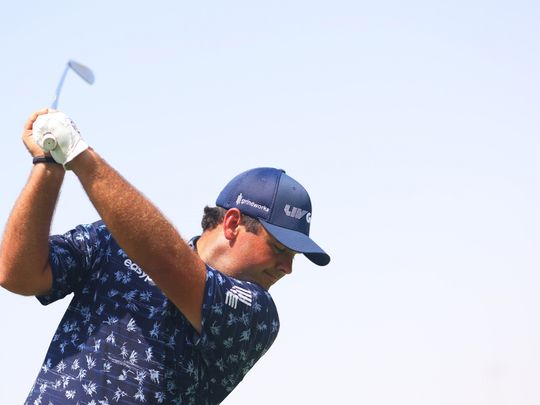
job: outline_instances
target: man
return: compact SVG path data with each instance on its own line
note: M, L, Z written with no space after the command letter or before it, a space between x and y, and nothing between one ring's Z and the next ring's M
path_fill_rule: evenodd
M272 344L278 332L279 321L276 309L268 290L280 278L291 273L294 254L303 253L317 265L327 265L330 257L309 238L311 202L305 189L281 170L266 168L253 169L238 175L220 192L215 208L205 207L202 235L186 243L156 207L124 179L84 142L72 121L61 113L44 109L33 114L24 126L23 141L33 158L34 168L8 220L0 249L0 284L9 290L22 295L35 295L44 306L73 292L74 296L54 336L37 379L27 400L26 404L111 404L115 403L216 404L221 402ZM102 219L94 224L81 225L63 235L48 236L52 217L66 169L74 172Z

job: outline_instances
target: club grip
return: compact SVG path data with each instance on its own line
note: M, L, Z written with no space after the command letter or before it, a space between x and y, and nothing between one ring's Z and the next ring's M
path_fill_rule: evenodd
M53 133L49 132L43 136L42 142L43 146L43 150L46 152L50 152L50 151L55 149L57 145L57 142L55 137Z

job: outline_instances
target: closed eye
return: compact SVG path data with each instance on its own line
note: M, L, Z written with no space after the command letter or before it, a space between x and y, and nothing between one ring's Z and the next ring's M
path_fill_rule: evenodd
M269 242L269 243L271 247L274 252L275 253L279 255L290 254L292 259L296 256L297 252L291 250L282 245L279 245L272 242Z

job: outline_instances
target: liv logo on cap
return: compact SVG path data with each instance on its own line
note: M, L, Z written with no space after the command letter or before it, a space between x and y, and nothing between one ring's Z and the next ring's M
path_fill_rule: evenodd
M258 219L261 224L272 236L289 249L303 254L316 264L322 266L327 265L330 260L329 255L313 241L309 237L310 226L312 214L311 201L309 195L303 186L280 169L270 168L255 168L239 174L228 183L219 195L215 204L226 209L237 208L244 214Z
M292 207L292 210L289 204L287 204L284 210L286 215L294 218L299 219L303 218L305 216L307 222L310 223L311 219L311 213L309 212L296 207Z

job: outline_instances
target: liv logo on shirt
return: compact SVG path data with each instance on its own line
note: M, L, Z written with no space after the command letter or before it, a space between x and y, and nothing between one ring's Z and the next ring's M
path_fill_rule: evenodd
M238 286L233 286L228 292L227 290L225 303L235 309L236 309L239 301L251 307L252 299L252 295L250 290L244 289Z

